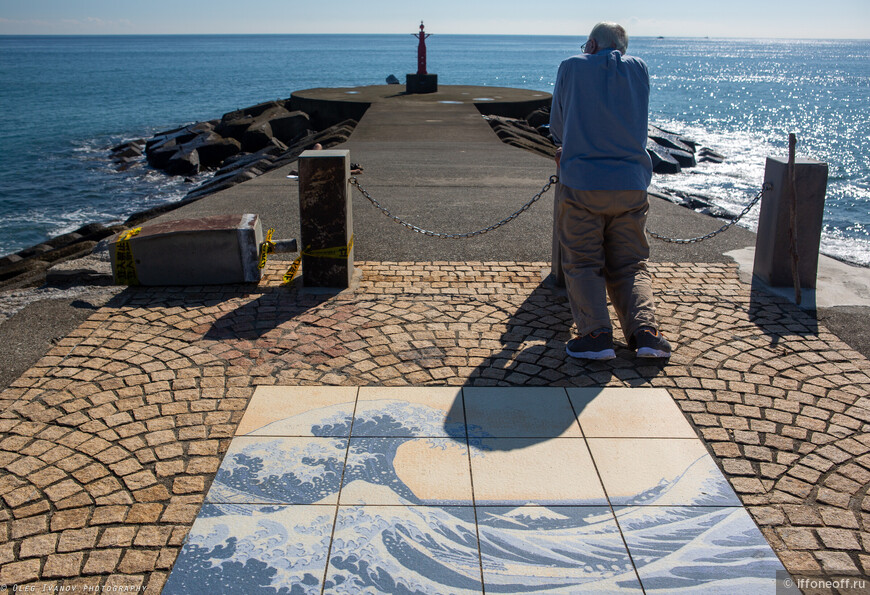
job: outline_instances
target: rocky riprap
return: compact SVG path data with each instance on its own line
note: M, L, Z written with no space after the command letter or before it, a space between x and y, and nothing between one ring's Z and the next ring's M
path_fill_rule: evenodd
M126 224L135 224L162 212L167 206L172 208L253 178L271 170L294 162L302 152L318 145L325 149L346 141L357 124L356 120L349 119L337 122L324 121L318 116L319 127L308 114L292 107L292 98L266 102L224 114L220 119L199 122L159 133L144 143L144 157L150 166L171 175L190 176L206 171L216 171L214 176L189 192L181 202L132 215ZM127 151L136 151L143 141L135 141L113 148L113 154L125 155Z
M652 159L653 171L660 174L679 174L683 168L691 168L704 161L720 163L724 161L724 156L706 147L701 147L693 140L650 124L648 131L647 151ZM546 107L535 110L522 119L491 115L484 116L501 140L505 143L549 157L555 157L556 148L549 131L550 110Z
M699 162L721 163L725 160L724 156L707 147L699 147L696 141L654 125L648 125L647 151L651 158L654 172L660 174L678 174L685 168L695 167ZM545 107L533 111L523 118L514 118L491 114L483 114L485 118L501 140L507 144L550 158L555 158L556 148L549 131L550 108ZM706 196L676 191L664 191L660 189L651 189L650 194L707 215L724 218L732 215L716 205Z
M100 241L123 229L123 225L113 225L107 226L97 222L83 226L75 231L55 237L43 243L0 258L0 291L41 285L46 281L48 269L62 262L85 257L91 254Z

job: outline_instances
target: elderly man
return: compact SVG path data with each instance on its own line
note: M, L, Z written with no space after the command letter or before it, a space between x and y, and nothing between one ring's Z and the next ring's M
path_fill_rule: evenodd
M578 358L600 360L614 358L612 325L607 310L606 291L610 296L629 348L636 349L638 357L665 358L670 356L671 346L658 330L648 269L649 245L645 236L645 224L649 206L647 192L652 172L651 160L646 151L649 93L649 76L646 64L638 58L625 55L629 39L623 27L614 23L598 23L582 48L584 53L567 59L560 64L553 95L550 130L559 149L556 156L560 181L557 187L557 227L562 248L562 262L572 313L579 335L567 344L567 355Z

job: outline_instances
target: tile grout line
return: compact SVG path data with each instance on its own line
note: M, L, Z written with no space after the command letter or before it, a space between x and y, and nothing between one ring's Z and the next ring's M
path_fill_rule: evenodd
M350 445L360 389L357 385L350 427L348 431L344 462L341 475L339 481L339 487L336 500L333 524L330 536L329 546L327 550L326 561L321 589L321 595L325 594L325 585L327 580L331 557L331 553L337 524L337 519L340 509L341 493L349 455Z
M580 429L584 442L603 491L613 519L616 525L635 574L642 591L642 593L646 594L645 588L640 578L639 573L619 522L612 503L592 452L585 432L580 424L579 417L571 399L567 389L565 389L565 396L568 400L569 405Z
M480 533L478 521L478 513L477 509L471 458L471 449L465 400L464 388L460 388L460 393L462 401L463 413L463 424L465 431L465 435L471 491L472 503L472 507L474 518L480 571L481 591L482 595L486 593L485 588Z

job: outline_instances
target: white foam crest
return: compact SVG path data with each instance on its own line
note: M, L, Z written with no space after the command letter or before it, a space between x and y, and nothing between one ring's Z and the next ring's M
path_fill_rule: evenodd
M309 506L281 507L270 512L254 512L252 516L226 514L222 516L197 518L188 540L190 544L209 549L224 546L230 536L237 539L235 551L230 560L241 565L252 559L266 562L278 571L271 581L274 586L301 584L306 574L319 575L323 567L322 552L326 552L330 536L327 528L331 526L331 513L327 507ZM290 533L284 528L288 525L306 529L306 548L299 543L299 532ZM180 555L183 562L185 552Z
M870 268L870 238L852 237L847 237L839 230L834 230L831 232L824 232L821 244L821 252L836 259Z
M633 544L635 563L642 567L645 580L668 580L677 575L690 575L692 569L708 568L714 564L721 568L717 579L703 584L704 593L727 594L742 592L757 592L766 579L760 578L783 569L779 561L743 508L722 508L696 509L705 513L677 519L665 509L660 514L671 516L665 524L648 524L643 528L632 529L631 523L646 514L649 510L637 510L620 513L619 518L628 541ZM689 535L694 536L677 549L672 548L675 539L684 540Z
M332 548L334 557L353 556L366 563L362 567L382 577L390 577L409 592L440 593L446 587L408 566L409 561L396 558L395 548L407 550L435 561L449 561L450 570L473 581L478 580L480 570L477 549L471 544L454 539L452 535L474 535L474 523L460 520L445 510L434 507L379 507L350 507L342 509L342 515ZM345 570L333 569L329 579L337 582L330 592L338 593L360 593L362 585L358 584L355 575ZM388 547L384 536L389 534L394 543L393 550ZM469 592L460 587L453 587L450 592ZM339 576L346 580L336 580Z

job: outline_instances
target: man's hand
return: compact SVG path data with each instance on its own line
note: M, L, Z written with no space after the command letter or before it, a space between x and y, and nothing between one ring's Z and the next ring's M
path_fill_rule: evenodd
M555 161L558 169L560 165L560 162L562 154L562 148L561 146L557 148L555 156Z

